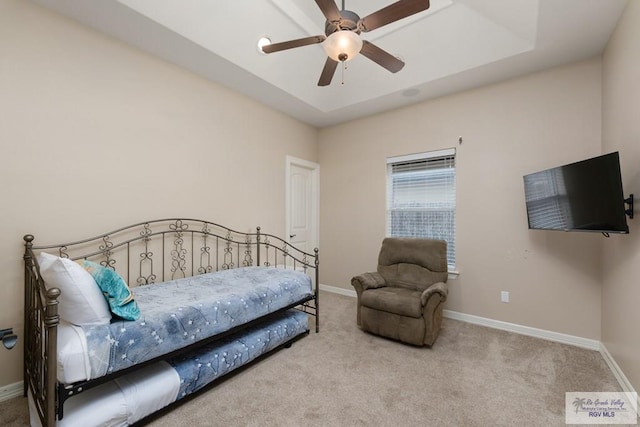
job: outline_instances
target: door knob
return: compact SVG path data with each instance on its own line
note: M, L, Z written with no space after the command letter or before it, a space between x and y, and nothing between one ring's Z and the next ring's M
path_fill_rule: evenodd
M297 234L291 234L290 237L291 239L297 236L295 235Z

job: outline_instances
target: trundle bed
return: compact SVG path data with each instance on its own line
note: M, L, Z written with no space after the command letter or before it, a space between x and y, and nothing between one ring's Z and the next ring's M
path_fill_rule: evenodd
M309 334L308 319L312 315L318 333L318 250L306 252L271 234L238 232L211 222L191 219L164 219L140 223L88 239L53 245L36 245L34 235L25 235L25 314L24 381L32 426L128 425L140 422L153 413L213 384L225 375Z

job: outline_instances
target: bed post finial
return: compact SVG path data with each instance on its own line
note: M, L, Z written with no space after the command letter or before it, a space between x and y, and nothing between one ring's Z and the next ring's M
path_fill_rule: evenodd
M33 246L34 235L28 234L23 236L23 238L25 242L25 249L26 247L25 253L23 258L26 262L30 260L31 258L31 251L30 251Z

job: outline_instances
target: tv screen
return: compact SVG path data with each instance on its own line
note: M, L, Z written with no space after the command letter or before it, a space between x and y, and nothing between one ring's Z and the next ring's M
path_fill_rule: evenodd
M530 174L524 176L524 184L527 214L530 229L573 231L586 231L608 233L628 233L618 151L609 154Z

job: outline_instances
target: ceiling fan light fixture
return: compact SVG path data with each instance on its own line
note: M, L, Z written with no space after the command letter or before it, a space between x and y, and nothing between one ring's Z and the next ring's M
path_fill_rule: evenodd
M266 54L265 53L263 50L263 47L271 44L272 43L270 38L265 36L259 39L257 43L257 47L260 53Z
M340 30L329 35L322 45L327 55L328 56L335 61L347 61L353 59L361 50L363 42L359 35L355 32L350 30Z

